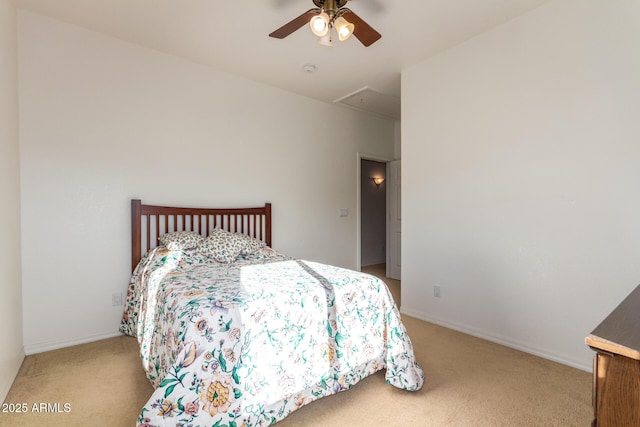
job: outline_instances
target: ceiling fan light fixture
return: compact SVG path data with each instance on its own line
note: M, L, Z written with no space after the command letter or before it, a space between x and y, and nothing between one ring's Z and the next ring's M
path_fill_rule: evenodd
M309 20L311 30L316 36L321 37L326 35L329 31L329 24L330 20L328 14L324 12L316 15L312 17L310 21Z
M347 40L352 34L363 45L367 47L374 43L382 37L381 34L374 29L355 13L345 6L349 0L312 0L315 7L308 10L269 34L269 37L280 39L284 39L296 31L308 24L313 34L319 37L324 37L327 33L332 34L334 27L338 35L338 39L341 41ZM328 46L329 42L327 38L320 43Z
M354 24L347 21L344 17L341 16L334 20L334 26L338 35L339 41L344 41L348 39L353 33L354 29Z

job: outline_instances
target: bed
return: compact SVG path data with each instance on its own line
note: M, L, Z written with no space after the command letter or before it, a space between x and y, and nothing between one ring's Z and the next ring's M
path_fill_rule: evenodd
M415 391L423 387L423 372L416 362L411 343L389 291L381 279L362 273L309 261L290 258L271 249L271 204L255 208L209 209L144 205L140 200L132 200L132 273L120 330L138 339L143 367L155 390L141 411L137 421L139 426L264 426L273 424L312 401L350 388L367 376L386 368L386 382L403 390Z

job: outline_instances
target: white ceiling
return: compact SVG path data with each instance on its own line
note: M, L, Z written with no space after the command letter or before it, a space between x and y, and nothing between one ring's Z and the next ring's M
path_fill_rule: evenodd
M344 42L335 41L332 48L319 45L307 25L282 40L271 38L268 34L314 6L310 0L16 0L19 7L170 54L188 59L325 102L332 102L345 97L352 108L368 110L393 118L400 118L400 78L401 70L541 5L550 0L352 0L346 5L381 34L383 38L366 48L354 36ZM304 64L315 64L315 73L303 71ZM366 88L361 97L352 94Z

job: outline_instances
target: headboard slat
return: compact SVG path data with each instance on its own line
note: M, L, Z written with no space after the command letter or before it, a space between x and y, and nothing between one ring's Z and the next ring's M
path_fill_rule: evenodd
M147 226L146 231L147 229L146 238L147 246L145 247L149 247L150 245L150 234L151 234L149 230L151 230L151 225L150 227L151 221L150 215L149 217L148 215L146 216L147 222Z

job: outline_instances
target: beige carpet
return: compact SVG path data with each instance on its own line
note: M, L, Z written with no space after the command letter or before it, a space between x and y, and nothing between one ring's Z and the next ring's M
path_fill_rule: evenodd
M398 390L384 382L384 371L369 377L350 390L312 403L292 414L277 425L282 427L303 426L497 426L533 426L550 427L589 426L592 418L591 399L591 374L405 316L403 320L413 342L416 355L425 372L425 388L415 393ZM141 368L135 338L118 337L26 357L5 404L27 403L28 413L0 413L0 426L134 426L139 411L153 391ZM399 298L400 286L399 281L387 280L395 298ZM34 412L33 404L49 412ZM380 274L380 268L364 269Z

